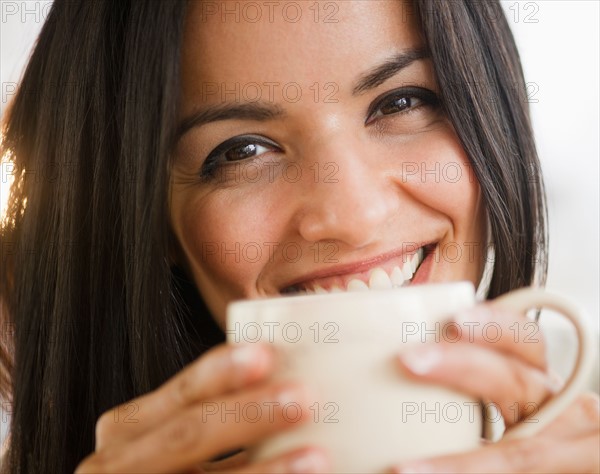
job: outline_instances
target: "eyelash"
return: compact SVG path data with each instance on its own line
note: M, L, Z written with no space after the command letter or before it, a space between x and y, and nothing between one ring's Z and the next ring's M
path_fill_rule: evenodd
M375 113L380 111L383 106L391 104L393 100L402 99L417 99L423 103L389 115L394 116L398 114L407 115L414 112L422 107L427 106L434 108L438 108L440 104L438 96L431 90L419 87L406 87L391 92L383 94L374 100L368 111L365 125L369 125L373 122ZM385 115L380 116L385 118Z
M368 111L365 125L370 125L374 122L390 116L395 117L399 115L408 115L424 107L439 108L440 104L439 97L431 90L419 87L406 87L382 94L374 100ZM215 175L219 168L229 163L242 162L260 155L249 156L240 160L228 160L223 157L226 153L236 148L247 147L251 145L265 148L273 148L277 151L282 151L278 145L262 136L254 135L244 135L232 138L222 143L209 153L202 166L200 174L203 181L210 181ZM375 116L385 106L400 99L409 99L405 109L385 115ZM415 105L410 104L415 98L420 102Z
M202 180L209 180L214 177L219 168L227 163L233 163L242 161L244 160L230 161L222 158L226 153L238 147L246 147L250 145L256 145L264 147L269 147L281 150L275 143L261 136L255 135L245 135L234 137L220 144L212 151L208 155L202 166L201 173Z

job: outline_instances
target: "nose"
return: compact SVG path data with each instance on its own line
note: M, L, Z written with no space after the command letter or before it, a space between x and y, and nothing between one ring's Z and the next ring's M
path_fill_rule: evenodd
M303 199L297 213L298 231L304 240L311 242L332 240L342 242L353 248L365 247L381 237L383 228L399 207L399 190L395 188L392 180L386 177L386 172L377 162L367 143L362 143L359 139L349 140L345 136L343 147L339 140L320 146L318 150L312 150L311 154L312 182Z

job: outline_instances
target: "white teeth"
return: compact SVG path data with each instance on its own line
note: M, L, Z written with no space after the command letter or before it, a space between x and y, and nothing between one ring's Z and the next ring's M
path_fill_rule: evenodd
M338 286L333 286L327 289L317 285L310 289L300 290L296 292L299 294L320 294L362 291L367 291L371 289L388 289L409 286L416 271L416 270L422 262L424 257L424 249L420 248L417 252L410 257L401 265L394 266L390 274L382 268L375 268L371 271L368 284L361 280L356 278L350 280L345 289Z
M347 291L367 291L370 289L369 288L366 283L362 281L357 279L353 279L348 283L347 287Z
M391 280L393 284L393 286L397 287L401 286L404 282L405 281L404 276L402 272L399 267L395 266L393 270L391 276Z
M384 270L380 268L375 268L372 272L370 276L369 283L369 287L372 289L388 289L392 288L392 282L388 274Z
M411 259L410 265L412 273L413 275L419 263L419 261L418 254L414 254L412 258Z
M412 274L413 272L413 275L419 265L423 258L423 248L421 248L413 255L411 263Z
M404 281L410 280L412 277L413 273L412 268L412 264L410 260L407 260L403 265L402 270Z

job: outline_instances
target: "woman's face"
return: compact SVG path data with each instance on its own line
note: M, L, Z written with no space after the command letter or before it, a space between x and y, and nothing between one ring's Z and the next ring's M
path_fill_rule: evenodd
M437 100L439 89L411 8L397 1L309 2L263 4L237 1L190 2L182 54L181 133L173 157L171 192L171 224L180 245L173 257L187 268L218 323L224 325L226 303L234 299L264 297L306 291L359 291L371 288L469 279L477 285L481 274L485 238L484 213L478 184L458 139Z

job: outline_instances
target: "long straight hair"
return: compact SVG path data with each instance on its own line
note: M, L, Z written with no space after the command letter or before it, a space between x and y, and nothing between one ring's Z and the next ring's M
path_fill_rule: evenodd
M95 420L106 410L156 388L193 359L224 339L187 274L169 264L169 251L175 243L168 222L169 157L176 130L177 107L180 91L179 66L186 0L104 0L79 2L55 0L2 128L1 154L11 160L15 179L9 199L9 209L1 228L0 309L2 332L0 355L0 392L12 402L11 436L8 459L10 473L69 472L94 449ZM479 180L490 221L496 259L489 294L490 298L534 281L544 280L546 230L543 188L528 115L524 81L513 39L498 2L421 0L414 3L441 87L443 103Z

